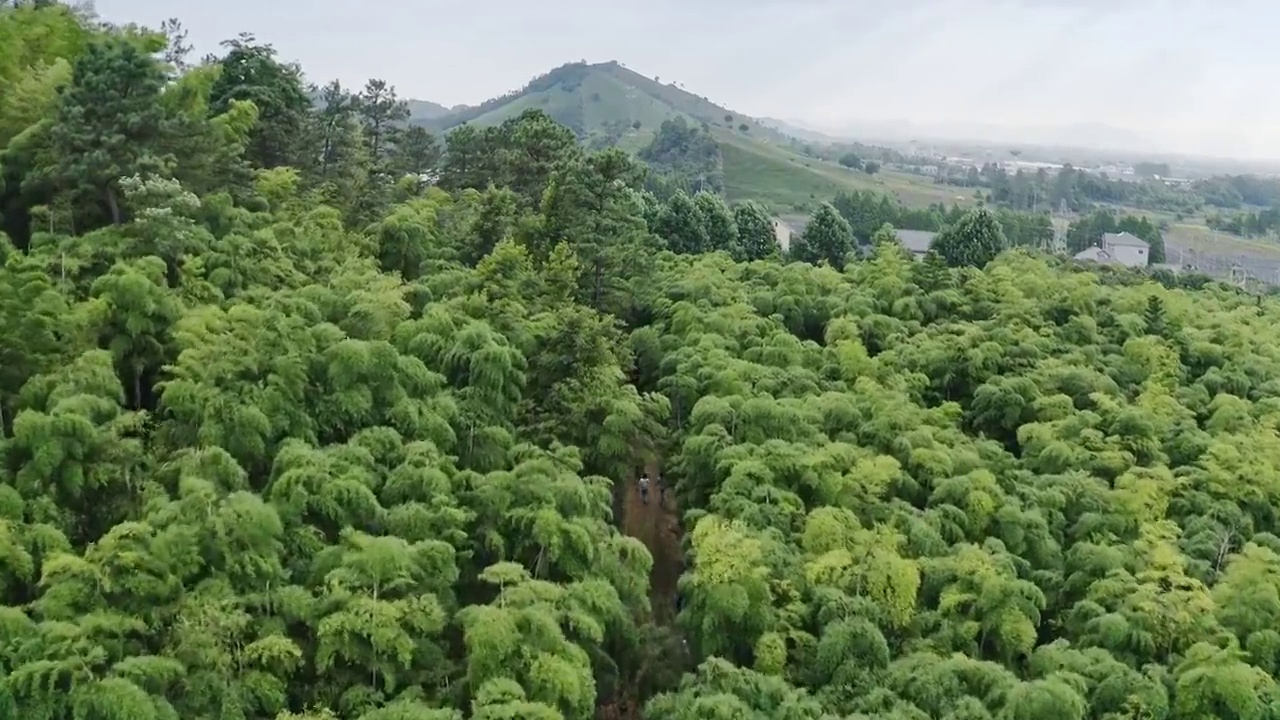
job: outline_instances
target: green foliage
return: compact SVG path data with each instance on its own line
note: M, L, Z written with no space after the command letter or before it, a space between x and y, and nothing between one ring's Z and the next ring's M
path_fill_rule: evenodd
M757 260L777 256L780 252L773 222L764 208L757 203L749 202L738 205L734 210L734 224L738 232L738 247L743 260Z
M1163 180L1151 178L1137 179L1116 178L1066 165L1051 175L1045 168L1032 173L1021 169L1011 174L998 164L988 163L981 168L971 167L964 171L957 169L940 177L939 181L947 184L988 189L989 201L1011 209L1036 212L1045 208L1065 208L1077 212L1087 212L1099 205L1120 205L1160 211L1190 213L1196 212L1204 203L1204 198L1191 188L1166 184Z
M968 212L955 223L942 231L935 239L931 249L937 252L948 265L954 267L966 266L975 267L983 267L1003 251L1008 244L1001 227L994 214L987 209L981 207Z
M814 214L800 235L792 239L790 254L793 259L816 264L822 261L837 269L843 268L848 254L852 251L854 237L849 223L844 220L831 204L824 202Z
M91 43L74 64L72 82L62 95L49 132L50 155L53 159L47 180L58 190L67 193L73 203L102 207L113 224L123 220L117 179L156 165L163 113L159 100L165 78L161 66L126 39L110 38Z
M1280 209L1274 208L1269 208L1258 211L1248 211L1232 213L1213 212L1206 215L1205 224L1212 229L1243 237L1270 237L1280 231Z
M722 194L731 202L754 200L773 210L808 212L840 191L887 188L915 206L953 198L954 193L899 172L883 180L885 174L850 173L835 161L840 157L804 145L764 123L729 111L704 98L683 90L679 84L642 76L615 62L596 63L574 62L534 78L522 88L473 106L440 113L438 107L412 113L409 123L446 135L468 126L479 132L508 123L533 110L568 129L583 146L593 150L617 148L640 155L651 169L645 187L663 201L678 190L693 195L703 190ZM856 146L856 156L880 162L902 162L902 155L882 147Z
M446 139L448 149L441 171L439 186L447 190L475 189L481 190L492 184L512 189L527 205L535 205L543 200L542 192L557 169L578 159L580 151L573 134L539 110L530 110L498 126L481 129L470 125L464 125L450 132Z
M278 62L274 48L267 44L260 44L250 35L243 35L238 38L222 43L229 51L220 61L221 70L210 91L210 108L215 115L227 112L234 101L250 101L257 108L262 122L254 127L249 145L249 157L256 166L267 168L299 163L305 155L301 144L309 102L303 88L300 69Z
M639 151L638 157L647 163L652 170L650 187L661 199L675 192L696 193L705 191L721 193L724 188L724 173L720 147L706 128L691 124L681 116L663 121L651 142Z
M395 89L373 81L357 96L331 83L300 109L279 101L298 78L247 39L229 48L244 72L228 80L226 59L197 68L152 59L153 33L81 25L86 42L57 41L66 16L4 6L0 116L25 125L6 150L6 173L35 173L31 189L5 190L6 220L25 233L0 248L0 716L43 719L412 720L760 719L1265 720L1280 706L1280 402L1280 303L1212 283L1167 288L1134 269L1099 273L1040 254L1042 215L939 207L911 211L880 193L849 193L818 207L783 262L770 213L754 202L729 207L718 193L646 193L647 166L619 149L589 149L546 114L530 110L496 126L456 128L437 167L428 135L405 128ZM1077 238L1109 225L1148 238L1159 230L1144 218L1098 216L1073 228ZM918 263L899 246L895 226L941 232ZM637 464L660 471L657 498L643 503L632 480ZM592 73L571 71L537 93L589 82ZM72 68L63 93L49 95L53 67ZM104 141L86 157L62 157L86 137ZM98 203L109 189L121 210L108 224ZM46 35L58 54L42 56L34 39Z
M668 247L674 252L684 254L695 254L707 252L711 248L707 228L697 206L691 198L683 192L678 191L667 200L653 229L661 236L666 238Z

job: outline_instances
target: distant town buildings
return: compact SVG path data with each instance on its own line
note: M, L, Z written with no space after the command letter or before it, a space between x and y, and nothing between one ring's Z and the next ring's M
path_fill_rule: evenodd
M1088 168L1084 171L1111 177L1130 178L1135 175L1135 170L1131 165L1111 164L1106 164L1093 168Z
M981 170L993 164L1011 176L1019 173L1036 174L1043 172L1054 175L1062 171L1068 165L1060 162L1014 159L984 159L962 156L939 156L927 158L917 155L905 170L931 176L945 175L950 171L965 171L971 168ZM1131 165L1109 163L1093 166L1072 166L1076 171L1099 176L1106 176L1113 179L1136 182L1144 178L1137 175ZM1167 184L1184 184L1191 181L1177 178L1155 178Z
M1004 161L1001 165L1006 172L1010 174L1015 174L1020 171L1032 173L1037 173L1041 170L1051 173L1056 173L1062 170L1065 165L1057 163L1037 161L1033 161L1011 160L1013 161Z

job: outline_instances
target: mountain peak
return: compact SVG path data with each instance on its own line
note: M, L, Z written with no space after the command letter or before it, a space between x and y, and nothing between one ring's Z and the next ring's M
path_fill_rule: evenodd
M643 146L664 120L680 117L766 142L785 143L791 140L785 134L748 116L740 114L684 89L680 83L642 74L614 59L593 63L582 60L565 63L533 78L522 88L472 107L459 108L442 114L413 117L413 122L441 131L466 123L484 126L499 124L529 109L539 109L571 129L583 140L596 145L618 145L633 150Z

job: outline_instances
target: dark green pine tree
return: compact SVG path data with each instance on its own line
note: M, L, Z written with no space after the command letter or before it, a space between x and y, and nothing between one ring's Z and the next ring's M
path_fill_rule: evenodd
M991 211L985 207L979 207L965 213L957 222L943 230L935 239L931 247L952 267L968 266L980 268L984 266L1007 248L1008 244L999 222Z
M683 192L676 192L669 199L659 217L655 232L666 241L668 248L677 254L700 254L708 251L709 241L706 230L694 201Z
M423 127L417 126L409 126L399 133L394 142L394 146L391 151L391 163L394 170L402 174L421 176L438 169L443 154L443 150L437 138Z
M101 206L114 225L124 221L118 183L120 178L158 167L154 153L161 138L164 116L159 97L165 81L164 69L155 59L124 38L106 37L90 45L73 66L73 79L63 95L49 135L52 163L48 170L53 186L77 201Z
M916 285L926 292L933 292L946 289L953 285L952 277L945 261L939 253L931 249L924 256L921 262L916 263L913 267L913 278Z
M791 255L794 259L815 264L824 261L836 269L843 269L847 256L853 249L853 234L850 224L828 203L823 203L814 214L802 233L792 239Z
M214 115L226 112L234 99L252 101L259 111L259 119L251 134L246 156L256 167L272 168L284 165L304 166L307 149L305 129L312 104L306 93L299 68L279 62L274 49L269 44L259 44L252 35L242 34L238 39L223 42L229 53L220 61L221 72L210 90L210 109Z
M1148 297L1144 315L1147 335L1163 336L1167 333L1166 315L1164 303L1162 299L1158 296L1154 294Z
M386 168L390 153L399 134L399 125L408 121L410 114L407 102L399 99L394 87L379 79L369 79L363 92L357 96L356 108L362 120L365 138L368 143L374 170L380 172Z
M734 218L738 234L737 246L742 254L741 260L758 260L778 255L780 251L773 222L767 212L759 203L747 202L735 207Z
M738 232L733 214L720 196L710 192L704 191L696 194L693 199L696 210L707 240L707 252L724 251L736 257L742 253L737 249L738 239Z

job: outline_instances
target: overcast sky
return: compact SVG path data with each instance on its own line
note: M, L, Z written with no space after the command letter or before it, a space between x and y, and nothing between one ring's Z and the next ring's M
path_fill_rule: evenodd
M303 65L310 79L358 86L371 76L388 80L405 96L447 104L474 103L522 86L530 77L572 60L617 60L642 74L680 81L687 89L742 113L793 119L832 129L856 121L905 119L924 124L963 123L1052 126L1094 121L1136 131L1152 142L1187 152L1280 158L1280 96L1271 89L1280 68L1280 44L1270 38L1280 18L1280 5L1269 0L732 0L653 0L610 3L605 0L491 0L465 3L436 0L383 0L374 4L334 0L96 0L96 9L106 20L154 25L174 15L187 27L198 54L215 50L219 41L247 30Z

